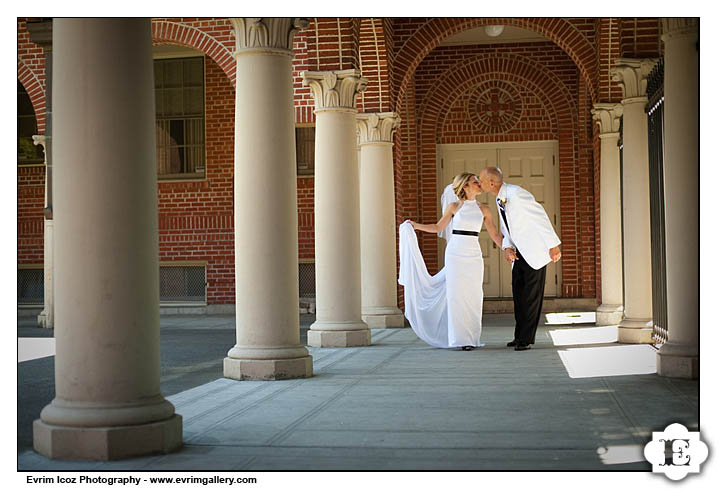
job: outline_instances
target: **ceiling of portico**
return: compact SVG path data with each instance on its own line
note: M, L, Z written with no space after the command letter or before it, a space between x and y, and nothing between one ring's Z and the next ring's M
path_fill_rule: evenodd
M516 43L528 42L547 41L547 39L536 32L512 26L505 26L503 31L498 37L491 37L487 35L483 26L464 31L449 38L440 43L439 46L451 46L481 44Z

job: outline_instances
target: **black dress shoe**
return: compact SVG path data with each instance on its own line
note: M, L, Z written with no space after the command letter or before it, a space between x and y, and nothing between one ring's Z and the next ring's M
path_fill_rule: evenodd
M519 343L515 346L515 350L517 351L521 351L528 350L532 347L529 344Z
M513 340L507 343L507 347L512 347L516 346L518 342L515 340Z
M464 346L463 345L462 350L466 351L470 351L474 349L474 347L472 346Z

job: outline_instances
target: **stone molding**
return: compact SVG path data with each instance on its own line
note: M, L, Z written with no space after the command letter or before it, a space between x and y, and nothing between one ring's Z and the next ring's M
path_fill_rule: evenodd
M361 77L359 70L349 69L350 70L314 72L302 71L303 85L311 88L315 104L315 112L326 110L345 110L356 111L356 103L358 94L366 90L368 80Z
M297 30L306 28L309 24L308 19L302 18L229 18L234 30L236 46L235 56L242 51L257 49L284 52L283 54L293 54L293 39Z
M45 135L34 135L32 136L33 144L36 146L40 145L45 153L45 164L47 164L47 158L46 151L47 139Z
M398 113L392 112L386 112L382 113L361 113L357 114L357 123L360 145L375 143L384 143L393 144L393 136L395 131L401 123L401 119Z
M675 37L679 37L687 35L696 34L697 36L699 29L699 18L695 17L689 18L665 18L661 19L663 34L661 37L663 41Z
M593 120L597 122L601 133L600 137L612 135L618 135L620 124L620 118L623 113L623 105L619 103L596 103L591 111L593 116Z
M615 63L615 67L610 69L612 80L619 84L623 93L624 101L631 99L641 98L646 96L647 82L647 78L658 60L657 58L636 59L622 58L618 58Z

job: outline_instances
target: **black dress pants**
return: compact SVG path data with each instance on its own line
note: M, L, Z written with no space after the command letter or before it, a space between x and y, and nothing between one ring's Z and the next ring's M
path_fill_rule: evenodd
M522 256L517 252L519 259L514 262L512 272L512 290L514 303L515 321L515 327L514 340L521 344L535 344L535 337L541 314L545 286L546 266L536 270L529 266Z

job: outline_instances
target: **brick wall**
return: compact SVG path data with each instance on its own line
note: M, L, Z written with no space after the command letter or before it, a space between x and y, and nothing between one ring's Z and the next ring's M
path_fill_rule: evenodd
M634 58L657 57L662 54L663 46L660 39L661 29L659 19L655 18L620 18L620 25L621 34L620 47L622 57Z
M314 123L313 102L309 88L302 85L301 71L360 68L369 81L366 92L358 98L360 112L397 111L403 120L395 136L394 165L397 225L407 218L423 220L436 217L435 143L446 143L559 139L564 286L564 295L591 297L600 291L600 233L598 196L600 147L589 113L593 103L620 100L620 88L610 80L610 66L618 56L657 56L662 52L658 19L612 18L538 19L312 18L307 29L296 32L293 67L296 123ZM152 20L154 42L191 46L207 55L207 154L206 181L158 184L161 261L207 261L210 305L234 303L233 166L235 61L231 55L235 48L230 21L225 18L165 18ZM44 171L43 167L18 167L18 262L23 264L42 263L42 216ZM497 135L479 131L465 107L478 83L499 83L515 87L525 105L524 117L511 129ZM439 41L462 30L500 21L539 32L554 42L476 47L439 47ZM30 42L24 19L18 19L18 78L31 96L41 135L45 128L44 62L41 48ZM298 184L299 259L311 260L314 256L313 208L314 177L299 177ZM473 59L512 58L527 71L460 72ZM422 234L422 244L429 264L436 264L435 246ZM535 66L526 68L526 59Z
M215 61L207 56L205 63L206 96L205 109L206 139L206 180L190 182L158 182L159 230L159 250L161 262L203 261L207 263L207 304L234 304L234 245L233 202L234 120L235 90L227 76Z

